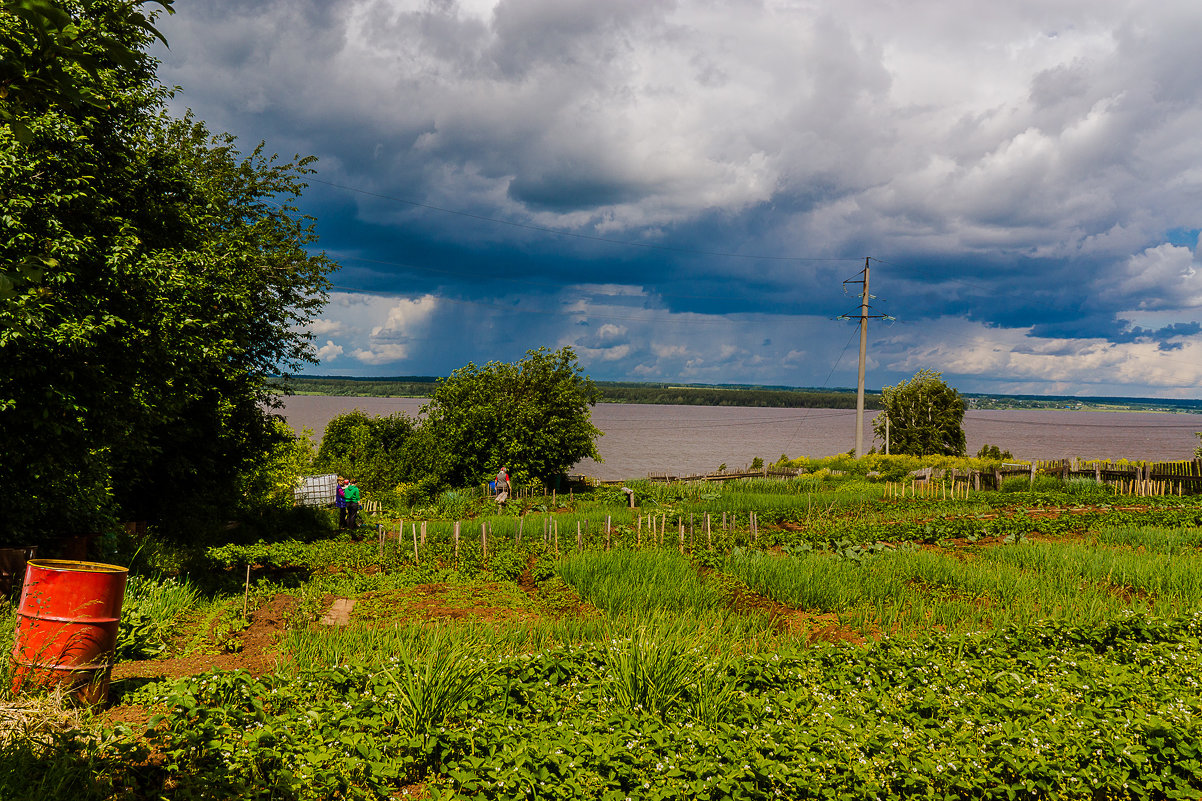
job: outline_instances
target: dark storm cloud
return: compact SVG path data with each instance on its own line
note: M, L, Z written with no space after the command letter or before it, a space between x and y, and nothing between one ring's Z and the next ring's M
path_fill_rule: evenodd
M357 342L330 339L327 354L388 372L430 372L437 360L538 336L547 344L575 344L615 377L666 374L807 384L842 375L843 330L830 318L859 309L843 284L873 255L873 307L906 323L881 335L878 384L891 383L919 357L994 383L997 370L1019 382L1059 382L1109 369L1115 381L1186 391L1202 372L1132 366L1170 348L1181 359L1199 351L1202 281L1192 249L1202 222L1202 88L1202 9L1190 1L1135 5L1122 0L944 4L926 0L894 7L863 0L833 5L561 0L238 2L192 0L160 25L170 41L162 77L185 88L177 103L249 144L321 156L319 179L306 197L306 211L319 216L323 247L344 261L338 287L376 293L370 303L344 302L324 325L339 331L339 313L367 315ZM972 340L973 363L936 346L935 330ZM813 342L797 343L786 332L812 326Z

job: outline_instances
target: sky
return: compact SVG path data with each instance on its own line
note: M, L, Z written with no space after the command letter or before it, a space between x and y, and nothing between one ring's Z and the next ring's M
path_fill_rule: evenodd
M931 368L961 392L1200 398L1202 376L1202 8L1196 0L725 0L177 0L175 14L158 21L170 47L154 46L163 83L182 87L170 105L236 137L246 153L262 140L271 153L319 157L299 206L316 220L320 249L340 264L327 308L309 329L320 361L301 373L355 376L445 375L469 362L516 361L530 348L571 346L595 380L856 387L862 271L869 267L867 388L879 389Z

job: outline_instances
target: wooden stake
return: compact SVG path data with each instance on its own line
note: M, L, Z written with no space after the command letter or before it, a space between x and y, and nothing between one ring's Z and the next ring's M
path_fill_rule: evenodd
M247 614L247 610L249 587L249 582L251 567L248 563L246 570L246 576L244 588L243 618L245 618Z
M413 544L414 550L415 564L419 564L419 560L418 543L416 527L415 525L413 528Z
M454 556L457 567L459 560L460 532L460 522L456 521L454 525Z

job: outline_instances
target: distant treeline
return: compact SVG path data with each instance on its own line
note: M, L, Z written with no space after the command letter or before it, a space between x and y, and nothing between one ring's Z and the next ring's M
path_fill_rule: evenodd
M595 382L602 393L602 402L618 403L793 408L824 408L853 409L856 404L856 392L774 387L747 387L692 385L647 384L619 382ZM410 376L390 378L319 377L301 376L277 379L275 383L288 385L295 394L376 397L429 397L437 383L437 378L429 376ZM866 393L865 406L869 409L879 409L879 395Z
M410 376L393 378L315 377L297 376L274 379L272 383L289 387L293 393L300 395L352 396L361 397L426 397L430 395L437 383L437 377L427 376Z
M641 404L660 404L716 406L855 409L857 394L853 391L753 388L720 388L699 386L640 385L597 382L605 402ZM865 409L879 409L879 395L865 394Z
M662 383L608 382L595 382L602 393L602 402L642 404L673 404L677 405L853 409L856 402L855 390L838 390L773 386L717 385L679 385ZM414 376L359 378L342 376L322 377L296 376L274 380L279 384L286 382L296 394L377 397L429 397L439 378L432 376ZM1077 396L993 395L962 393L976 408L1039 408L1062 407L1071 403L1104 406L1120 405L1135 410L1148 409L1202 412L1202 400L1185 399L1114 398ZM865 408L879 410L879 393L870 391L865 394Z

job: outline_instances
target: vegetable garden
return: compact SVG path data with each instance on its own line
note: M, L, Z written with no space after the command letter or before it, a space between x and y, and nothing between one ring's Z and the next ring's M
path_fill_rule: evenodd
M634 484L636 509L617 487L521 501L500 514L491 502L444 496L429 508L376 516L358 540L346 534L213 548L190 554L143 546L127 595L110 709L73 711L59 725L31 726L37 715L71 710L53 698L9 700L0 753L0 797L104 799L677 798L1184 798L1202 795L1202 551L1202 498L1124 497L1090 481L1040 481L1039 492L975 492L954 499L888 496L877 482L823 475L699 485ZM345 623L329 619L334 601L354 602Z

